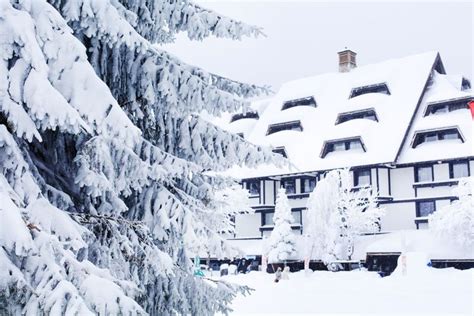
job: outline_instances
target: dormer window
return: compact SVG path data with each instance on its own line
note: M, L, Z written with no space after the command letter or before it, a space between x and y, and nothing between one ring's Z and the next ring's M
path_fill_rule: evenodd
M461 90L463 91L471 89L471 85L470 81L466 78L463 77L462 79Z
M272 150L274 153L282 155L283 157L288 158L288 156L284 146L280 146L282 147L277 147Z
M452 128L447 128L439 130L422 131L415 134L414 139L412 144L412 148L416 148L419 145L423 143L439 141L446 140L459 140L464 143L464 140L457 127Z
M367 109L356 111L342 113L338 114L338 116L336 120L336 125L352 120L357 119L366 119L376 121L378 122L378 118L374 109L373 108L371 109Z
M303 128L300 121L298 120L299 121L294 121L279 123L269 125L266 135L268 135L282 131L301 131L304 129Z
M243 119L259 119L259 116L257 112L247 112L245 113L237 113L232 116L231 119L230 123Z
M323 146L323 149L321 154L321 158L325 158L328 153L342 151L347 151L352 150L365 152L366 150L364 145L360 137L351 138L336 140L326 141Z
M462 98L464 99L456 99L433 103L428 104L425 114L425 116L436 114L446 113L458 110L467 109L468 109L468 103L471 99Z
M302 98L288 101L284 102L284 103L281 110L283 111L284 110L299 106L305 106L316 107L317 105L315 100L314 97L311 96L311 97Z
M351 89L351 93L349 98L353 98L358 96L361 95L371 93L381 93L389 95L391 94L388 88L386 83L377 83L377 84L362 86L355 88Z

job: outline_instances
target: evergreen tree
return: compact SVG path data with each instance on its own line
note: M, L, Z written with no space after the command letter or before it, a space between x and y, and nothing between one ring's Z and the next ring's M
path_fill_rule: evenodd
M268 251L268 263L274 263L285 262L286 260L294 258L296 254L296 242L294 233L292 231L291 224L293 223L294 219L291 213L291 208L284 188L279 188L275 206L275 212L273 217L274 227L268 240L267 253Z
M307 247L308 257L319 259L328 264L336 260L350 260L354 250L354 243L357 236L363 233L372 233L378 231L380 218L385 213L378 205L377 200L378 194L370 187L365 187L353 189L353 182L349 169L341 169L328 172L318 184L310 195L307 206L306 232L308 242Z
M261 162L272 162L274 157L269 150L250 145L237 136L225 132L200 119L198 113L203 110L215 114L247 106L245 98L264 93L267 89L236 82L185 64L154 45L171 41L178 32L186 32L191 39L202 39L210 35L235 39L261 33L259 29L222 16L186 1L150 0L0 0L0 264L0 314L142 314L165 315L178 313L203 315L229 311L228 305L237 292L246 289L223 282L215 284L193 277L191 257L200 252L225 249L221 232L231 230L233 210L228 213L215 200L215 192L230 184L229 180L205 174L207 170L222 170L237 163L253 166Z

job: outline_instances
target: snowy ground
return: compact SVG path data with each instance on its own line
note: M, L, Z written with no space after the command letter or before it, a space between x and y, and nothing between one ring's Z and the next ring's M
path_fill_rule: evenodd
M274 275L261 272L252 272L246 275L235 275L225 276L226 280L241 284L245 284L255 289L252 295L245 297L240 296L236 298L232 306L235 315L262 314L293 314L302 313L311 314L318 313L331 314L340 313L363 314L410 314L414 315L425 314L460 314L473 315L473 291L474 269L462 271L451 269L430 269L425 273L403 276L394 275L381 279L376 273L363 271L337 272L315 271L307 277L304 272L290 273L290 280L283 280L278 283L273 282Z

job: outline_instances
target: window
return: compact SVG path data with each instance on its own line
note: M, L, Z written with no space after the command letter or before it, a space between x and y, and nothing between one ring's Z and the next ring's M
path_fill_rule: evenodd
M449 165L450 178L457 178L468 177L470 176L469 167L468 161L463 161L461 162L451 162Z
M284 103L281 110L283 111L284 110L295 107L300 106L305 106L316 107L317 105L313 96L310 97L302 98L288 101L284 102Z
M461 89L462 91L471 89L471 84L469 80L463 77L462 80Z
M460 140L461 142L465 142L459 131L457 127L452 128L448 128L440 130L429 131L421 132L417 132L414 137L412 145L412 148L416 148L418 146L423 143L430 142L446 140Z
M362 145L360 141L356 140L351 140L347 143L346 141L346 146L347 150L349 150L362 149ZM347 147L348 145L348 149Z
M259 119L259 116L257 112L248 112L244 113L240 113L234 114L231 118L231 119L230 123L243 119Z
M391 94L386 84L387 83L378 83L376 84L358 87L351 90L350 98L353 98L357 96L369 93L381 93L389 95Z
M266 135L268 135L282 131L290 130L295 131L301 131L304 129L303 128L300 121L289 121L291 122L286 122L273 124L269 125Z
M344 151L353 150L366 151L365 146L364 146L360 137L355 138L327 141L324 143L322 152L321 154L321 158L324 158L327 154L331 152Z
M436 211L436 208L435 201L421 201L416 203L416 207L417 217L426 217Z
M273 211L271 212L267 212L263 213L263 221L262 226L267 225L274 225L273 216L274 216L274 212Z
M470 99L463 98L465 99L460 99L440 102L432 103L430 103L427 107L425 114L425 116L446 113L451 112L459 110L468 109L468 103Z
M314 177L306 177L308 178L303 178L301 179L302 185L302 193L311 193L314 189L316 185L316 178Z
M288 158L287 151L286 153L285 147L281 146L282 147L277 147L272 150L273 152L281 155L286 158Z
M250 181L246 182L246 187L250 194L251 195L260 195L260 182L256 180L257 181Z
M338 114L338 116L336 120L336 125L352 120L357 119L366 119L376 121L378 122L378 119L374 109L367 109L363 110L343 113Z
M244 138L244 134L242 133L236 133L236 135L242 138Z
M281 187L285 188L286 195L287 194L295 194L296 192L296 190L295 179L282 179L281 182Z
M299 224L303 223L301 221L302 216L301 215L301 210L292 210L292 215L293 219L292 224Z
M371 185L371 170L369 169L358 169L354 170L354 185L355 187L366 186Z
M432 165L426 165L424 166L419 166L415 167L415 182L429 182L434 181L433 174L433 169Z
M266 211L262 213L262 226L269 226L274 225L274 221L273 219L275 212L273 211ZM291 224L301 224L302 222L301 223L302 216L301 209L296 209L298 210L292 210L291 215L292 213L292 220Z

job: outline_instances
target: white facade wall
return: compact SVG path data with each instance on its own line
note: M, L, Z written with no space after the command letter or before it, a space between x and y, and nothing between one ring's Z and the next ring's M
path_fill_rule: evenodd
M249 200L250 202L250 206L255 207L255 206L259 206L260 204L260 197L258 196L250 196Z
M378 190L379 194L379 196L384 197L388 197L392 194L390 194L389 185L389 174L388 176L389 170L386 168L378 168L379 184Z
M296 193L300 193L302 191L301 188L301 179L296 179L295 183Z
M415 184L415 166L408 166L389 168L384 166L371 168L372 186L377 189L381 198L390 198L394 202L384 201L380 204L385 208L386 214L381 221L381 232L387 232L406 229L416 229L416 206L418 201L434 200L436 204L436 211L449 204L456 184L450 177L448 162L433 164L434 179L433 184L427 183ZM250 238L266 236L270 234L270 230L261 231L262 224L261 213L249 214L236 217L236 238ZM260 195L251 197L252 206L271 210L275 203L275 194L279 189L281 181L268 179L260 181L261 188ZM295 179L296 193L288 195L290 205L292 209L302 209L302 230L304 234L307 203L308 199L307 194L301 194L302 184L300 177ZM418 222L418 229L426 228L428 225ZM470 160L471 176L474 170L474 161ZM377 184L377 168L378 170L378 187Z
M453 191L454 185L442 185L444 186L424 187L420 187L416 189L418 199L419 198L430 198L443 197L452 196L453 194L452 189Z
M415 198L413 186L414 180L414 167L405 167L403 168L396 168L390 170L390 181L392 196L397 199Z
M305 208L307 204L307 198L302 198L294 199L290 198L289 201L289 205L290 203L291 208Z
M274 205L274 183L273 181L265 180L264 182L263 180L264 186L264 205Z
M449 173L449 164L447 163L444 163L440 164L435 164L433 165L434 173L434 181L441 181L450 180Z
M377 182L377 168L371 168L371 185L373 189L378 191L379 190ZM380 183L380 178L379 181Z
M247 214L237 215L235 218L235 238L243 238L260 237L261 235L260 231L261 221L261 214L256 212L252 214Z
M385 214L381 220L381 230L384 232L389 232L398 230L409 229L416 229L415 221L416 215L416 209L415 202L407 202L405 203L399 203L383 204L382 206L385 210Z

